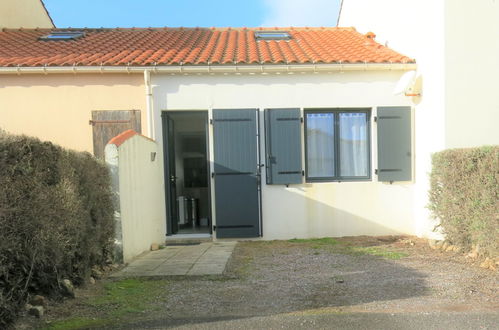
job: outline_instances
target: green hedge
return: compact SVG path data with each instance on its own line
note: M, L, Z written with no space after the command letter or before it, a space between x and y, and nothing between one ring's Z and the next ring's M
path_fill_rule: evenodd
M499 220L499 146L488 146L478 148L446 150L433 155L432 164L430 198L430 203L429 207L435 218L440 219L440 224L447 239L454 243L469 249L472 244L478 244L483 251L490 255L498 256Z
M0 132L0 328L4 327L15 319L18 312L23 306L29 294L34 293L57 295L60 290L59 282L63 279L69 279L76 284L81 284L89 275L92 266L103 264L111 258L114 230L109 174L105 165L100 163L89 154L70 151L46 142L24 136L13 136Z

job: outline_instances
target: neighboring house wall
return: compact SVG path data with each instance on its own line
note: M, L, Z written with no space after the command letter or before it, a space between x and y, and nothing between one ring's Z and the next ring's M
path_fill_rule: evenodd
M54 25L41 0L0 0L0 28L53 28Z
M141 135L130 135L130 130L111 140L106 147L106 162L111 169L116 197L119 199L116 217L117 222L116 239L117 244L122 244L123 261L128 262L134 257L149 249L152 243L163 244L166 234L165 211L165 198L162 180L162 169L157 155L158 147L155 142Z
M411 55L418 62L418 71L423 77L423 95L421 103L417 107L417 114L429 113L434 120L424 120L426 130L430 124L438 130L432 130L431 142L437 150L446 148L467 147L499 143L499 133L494 125L499 119L499 101L497 97L496 81L499 74L499 66L496 61L499 56L499 19L499 3L492 0L471 1L439 0L410 1L406 0L344 0L338 26L354 26L362 33L372 30L377 34L377 41L388 44L394 50Z
M56 143L65 147L80 151L93 152L92 127L89 123L92 110L141 110L142 132L146 132L146 105L143 75L139 74L84 74L12 75L0 75L0 128L16 134L26 134Z
M152 75L156 139L162 142L161 110L209 110L209 117L212 118L212 109L227 109L260 108L260 144L261 162L265 164L263 109L290 107L309 108L366 107L408 105L410 100L403 96L393 96L392 91L403 71L367 72L289 74L221 75ZM262 184L263 222L263 239L284 239L296 237L313 237L359 235L365 234L376 235L404 233L413 234L418 233L419 219L413 213L414 187L413 182L398 182L391 184L377 182L374 173L376 166L376 125L373 120L375 113L374 109L371 117L372 173L373 180L366 182L350 182L306 183L287 186ZM210 125L210 161L213 162L213 129ZM215 198L212 185L212 206L216 215L214 202Z
M499 143L499 132L494 126L499 120L499 102L497 96L496 79L499 73L497 62L499 55L499 41L497 37L499 30L499 4L493 1L480 1L428 0L420 1L398 0L344 0L338 26L355 26L361 34L373 30L377 35L376 41L384 43L396 51L408 54L418 62L418 73L422 78L422 98L415 98L416 158L415 217L429 226L433 222L427 209L429 184L428 174L431 170L431 153L448 148L467 147ZM423 228L417 232L423 233Z
M499 144L499 131L496 126L499 121L499 99L498 95L499 61L499 2L491 0L469 1L446 0L445 13L445 68L446 136L446 148L469 147L484 145Z

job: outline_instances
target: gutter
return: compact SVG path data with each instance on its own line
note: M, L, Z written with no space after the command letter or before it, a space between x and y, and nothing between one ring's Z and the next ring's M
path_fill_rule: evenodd
M233 73L237 74L248 73L306 73L360 71L408 71L417 69L417 63L369 63L347 64L336 63L338 64L309 64L257 65L196 65L188 66L184 65L168 66L60 66L49 66L27 67L20 66L14 67L0 67L0 74L46 74L69 73L143 73L147 72L152 73L179 74L200 74Z

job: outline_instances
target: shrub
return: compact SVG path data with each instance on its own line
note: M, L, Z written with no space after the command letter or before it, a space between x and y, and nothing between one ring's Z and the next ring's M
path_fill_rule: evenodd
M499 220L499 146L489 146L477 148L446 150L433 155L432 164L430 196L430 203L429 207L435 218L440 219L440 225L448 240L463 247L470 248L472 244L477 244L487 253L494 256L498 254Z
M102 264L111 257L113 233L113 212L107 168L89 154L70 151L46 142L24 136L13 136L0 132L0 329L12 322L30 293L38 293L56 296L61 289L59 285L61 280L67 278L77 284L82 283L89 275L92 266Z

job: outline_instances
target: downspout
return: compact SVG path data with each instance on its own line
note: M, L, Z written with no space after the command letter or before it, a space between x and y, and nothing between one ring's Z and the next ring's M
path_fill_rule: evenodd
M150 70L144 70L144 82L145 86L146 104L147 132L147 136L152 139L154 140L155 138L154 123L153 102L152 95L153 97L150 76Z

